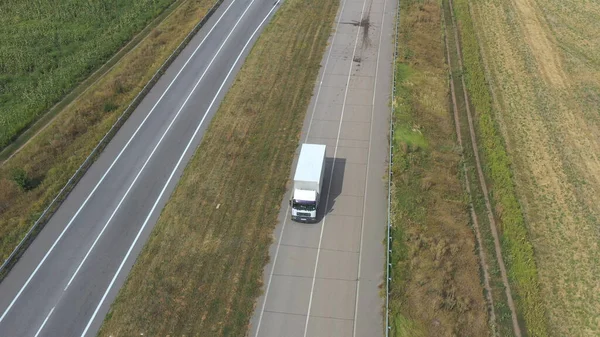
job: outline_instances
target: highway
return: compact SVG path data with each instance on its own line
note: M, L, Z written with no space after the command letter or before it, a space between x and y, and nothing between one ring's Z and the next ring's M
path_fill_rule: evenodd
M321 69L303 127L301 142L327 144L326 167L323 188L319 224L303 224L290 221L289 190L282 203L278 223L274 233L275 240L270 249L270 261L263 273L264 293L258 300L251 323L250 337L316 337L325 336L348 337L384 336L383 304L379 286L384 282L386 225L387 221L387 182L388 138L393 55L393 32L397 0L342 0L333 33L321 64ZM290 175L292 179L298 155L298 151Z
M0 285L0 336L14 337L61 336L95 336L113 300L121 287L188 161L197 147L216 110L257 37L279 6L279 2L272 0L226 0L168 69L108 145L11 271Z

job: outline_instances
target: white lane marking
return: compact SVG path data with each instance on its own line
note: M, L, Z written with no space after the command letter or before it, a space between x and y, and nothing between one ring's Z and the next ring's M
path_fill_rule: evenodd
M360 241L358 261L357 279L357 283L355 299L355 304L353 328L353 337L356 337L356 331L358 311L360 280L362 260L364 229L367 197L368 193L368 182L369 176L370 158L372 143L373 122L375 110L375 104L377 88L377 82L382 38L385 21L386 0L384 0L384 5L382 13L382 19L380 28L380 32L377 56L374 83L370 125L369 144L365 182L365 191L363 203L363 212L362 217Z
M338 21L335 28L333 37L331 41L331 46L328 53L321 78L315 99L313 109L309 123L309 125L306 133L305 142L308 140L309 133L310 133L313 121L321 90L322 86L323 80L325 76L327 68L332 51L334 47L335 37L336 39L338 29L341 21L341 17L343 13L345 7L346 1L344 0L341 7Z
M327 195L325 206L325 211L327 213L333 175L335 167L335 161L337 157L337 153L342 124L349 86L349 84L351 77L354 59L361 29L358 26L352 57L350 60L350 64L342 108L336 141L331 172L329 180ZM325 214L321 225L321 229L317 251L317 253L311 288L309 302L304 331L304 337L308 336L307 335L313 296L321 248L323 234L326 221L326 214ZM360 20L362 20L366 3L366 0L365 0L362 7ZM331 48L333 48L332 44ZM340 18L341 20L341 13Z
M266 289L262 307L260 312L259 319L257 326L255 337L258 337L259 332L263 316L270 287L279 250L281 243L284 228L286 223L289 210L289 204L286 211L282 228L277 245L275 254ZM315 103L305 138L305 142L307 141L311 128L317 104L322 86L323 81L327 68L331 54L333 48L330 48L328 53L319 85L315 99ZM346 3L346 1L344 0L340 12L340 18ZM336 34L334 33L331 43L332 47L335 40ZM336 24L335 33L340 25L340 19Z
M289 212L289 206L288 204L285 214L284 220L278 242L272 266L267 285L265 292L265 295L260 315L259 314L259 319L255 336L258 337L259 331L266 304L268 292L269 292L271 282L273 275L274 270L277 259L280 246L288 216Z
M115 273L109 285L97 306L85 329L81 335L81 337L85 336L103 303L127 260L148 222L174 175L189 148L200 129L208 113L213 106L219 95L244 52L258 31L264 24L281 0L278 0L264 18L252 34L237 57L210 104L192 136L189 140L176 165L163 187L152 208L148 214L143 224L129 248L118 269Z
M48 251L44 256L15 297L11 302L0 318L0 324L14 304L36 274L54 248L61 239L65 233L70 227L75 219L108 174L141 128L153 112L156 107L171 87L183 70L218 24L236 0L233 0L231 4L230 4L200 43L170 83L158 100L130 138L98 182L68 223Z
M37 331L34 337L38 337L43 328L47 322L49 318L52 314L55 308L54 306L50 311L49 313L38 330Z
M130 191L149 162L176 120L199 85L224 46L255 0L252 0L248 6L239 18L216 52L206 68L190 92L164 132L148 157L130 185L114 210L91 246L64 289L65 292L81 268L111 221L128 195Z

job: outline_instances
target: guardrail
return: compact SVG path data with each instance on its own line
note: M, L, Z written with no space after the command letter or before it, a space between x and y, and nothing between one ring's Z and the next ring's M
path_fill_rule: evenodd
M36 221L24 237L0 267L0 282L2 282L14 264L39 233L43 227L83 176L91 165L114 136L156 83L166 70L189 43L194 36L204 25L217 10L224 0L217 0L196 26L192 29L175 50L160 67L153 76L138 94L92 151L51 202Z
M386 267L386 279L385 322L385 336L388 337L390 333L391 329L389 318L389 312L390 284L392 280L391 274L392 268L391 258L392 250L392 239L391 235L392 225L391 197L392 189L392 177L393 155L393 143L394 131L393 127L394 115L394 101L396 89L396 64L398 53L398 29L400 17L400 2L398 0L395 24L394 45L393 70L391 103L390 114L389 141L389 153L388 176L388 210L387 233Z

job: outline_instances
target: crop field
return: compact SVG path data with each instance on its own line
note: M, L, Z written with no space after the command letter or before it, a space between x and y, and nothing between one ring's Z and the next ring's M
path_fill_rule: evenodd
M214 4L214 0L189 0L181 3L156 27L147 36L138 46L126 55L107 73L71 104L58 114L54 121L23 146L21 150L0 166L0 259L4 261L47 206L78 168L127 107L173 51L206 14L210 7Z
M4 148L21 132L35 121L83 80L111 57L128 41L175 0L100 0L36 1L5 0L0 2L0 149Z
M503 246L510 257L521 255L521 259L508 258L509 276L521 298L521 311L527 321L529 336L600 336L600 197L600 10L600 3L588 1L537 0L455 1L459 22L472 19L474 32L460 29L464 43L478 41L484 66L478 70L472 51L465 50L467 78L474 98L474 105L479 106L478 130L483 141L482 153L487 163L486 173L490 178L496 214L502 221ZM495 150L489 127L495 127L503 137L508 157ZM501 167L510 167L519 204L510 201L509 184ZM526 246L518 242L531 242L537 269L527 266ZM527 230L515 241L514 229L521 227ZM492 94L487 99L476 90L483 91L486 85ZM479 72L484 72L488 83L482 82L476 87L476 78L483 78ZM488 111L493 112L493 122L482 115ZM522 222L517 213L524 214ZM540 286L534 285L537 277Z
M330 35L339 4L338 0L313 1L310 6L303 0L285 0L257 41L220 106L193 157L187 166L177 186L111 308L100 331L99 336L193 336L246 336L256 299L261 291L263 270L269 258L268 253L294 155L327 42Z
M399 54L396 66L396 90L394 103L394 148L392 205L393 213L393 242L391 296L390 300L392 337L443 336L488 336L490 329L487 306L479 272L480 268L475 237L471 228L468 208L469 200L461 182L461 152L458 145L448 95L449 90L442 24L442 2L437 0L419 1L400 1Z

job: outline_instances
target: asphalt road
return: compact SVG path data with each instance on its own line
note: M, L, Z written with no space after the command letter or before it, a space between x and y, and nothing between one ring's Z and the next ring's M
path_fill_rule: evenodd
M338 337L379 336L384 335L383 304L379 286L384 282L386 225L387 221L387 183L388 137L393 54L393 31L397 0L342 0L336 21L337 25L323 59L321 71L305 121L301 142L327 144L327 161L322 198L328 203L321 210L321 221L317 224L301 224L290 221L289 190L282 204L274 242L270 250L271 263L264 270L265 293L258 301L251 323L251 336L279 337L334 336ZM290 177L294 174L295 160Z
M201 140L202 136L253 43L278 6L274 0L226 0L157 83L78 184L20 260L0 285L0 336L12 337L29 336L92 336L96 334L110 306L139 253L186 164Z

